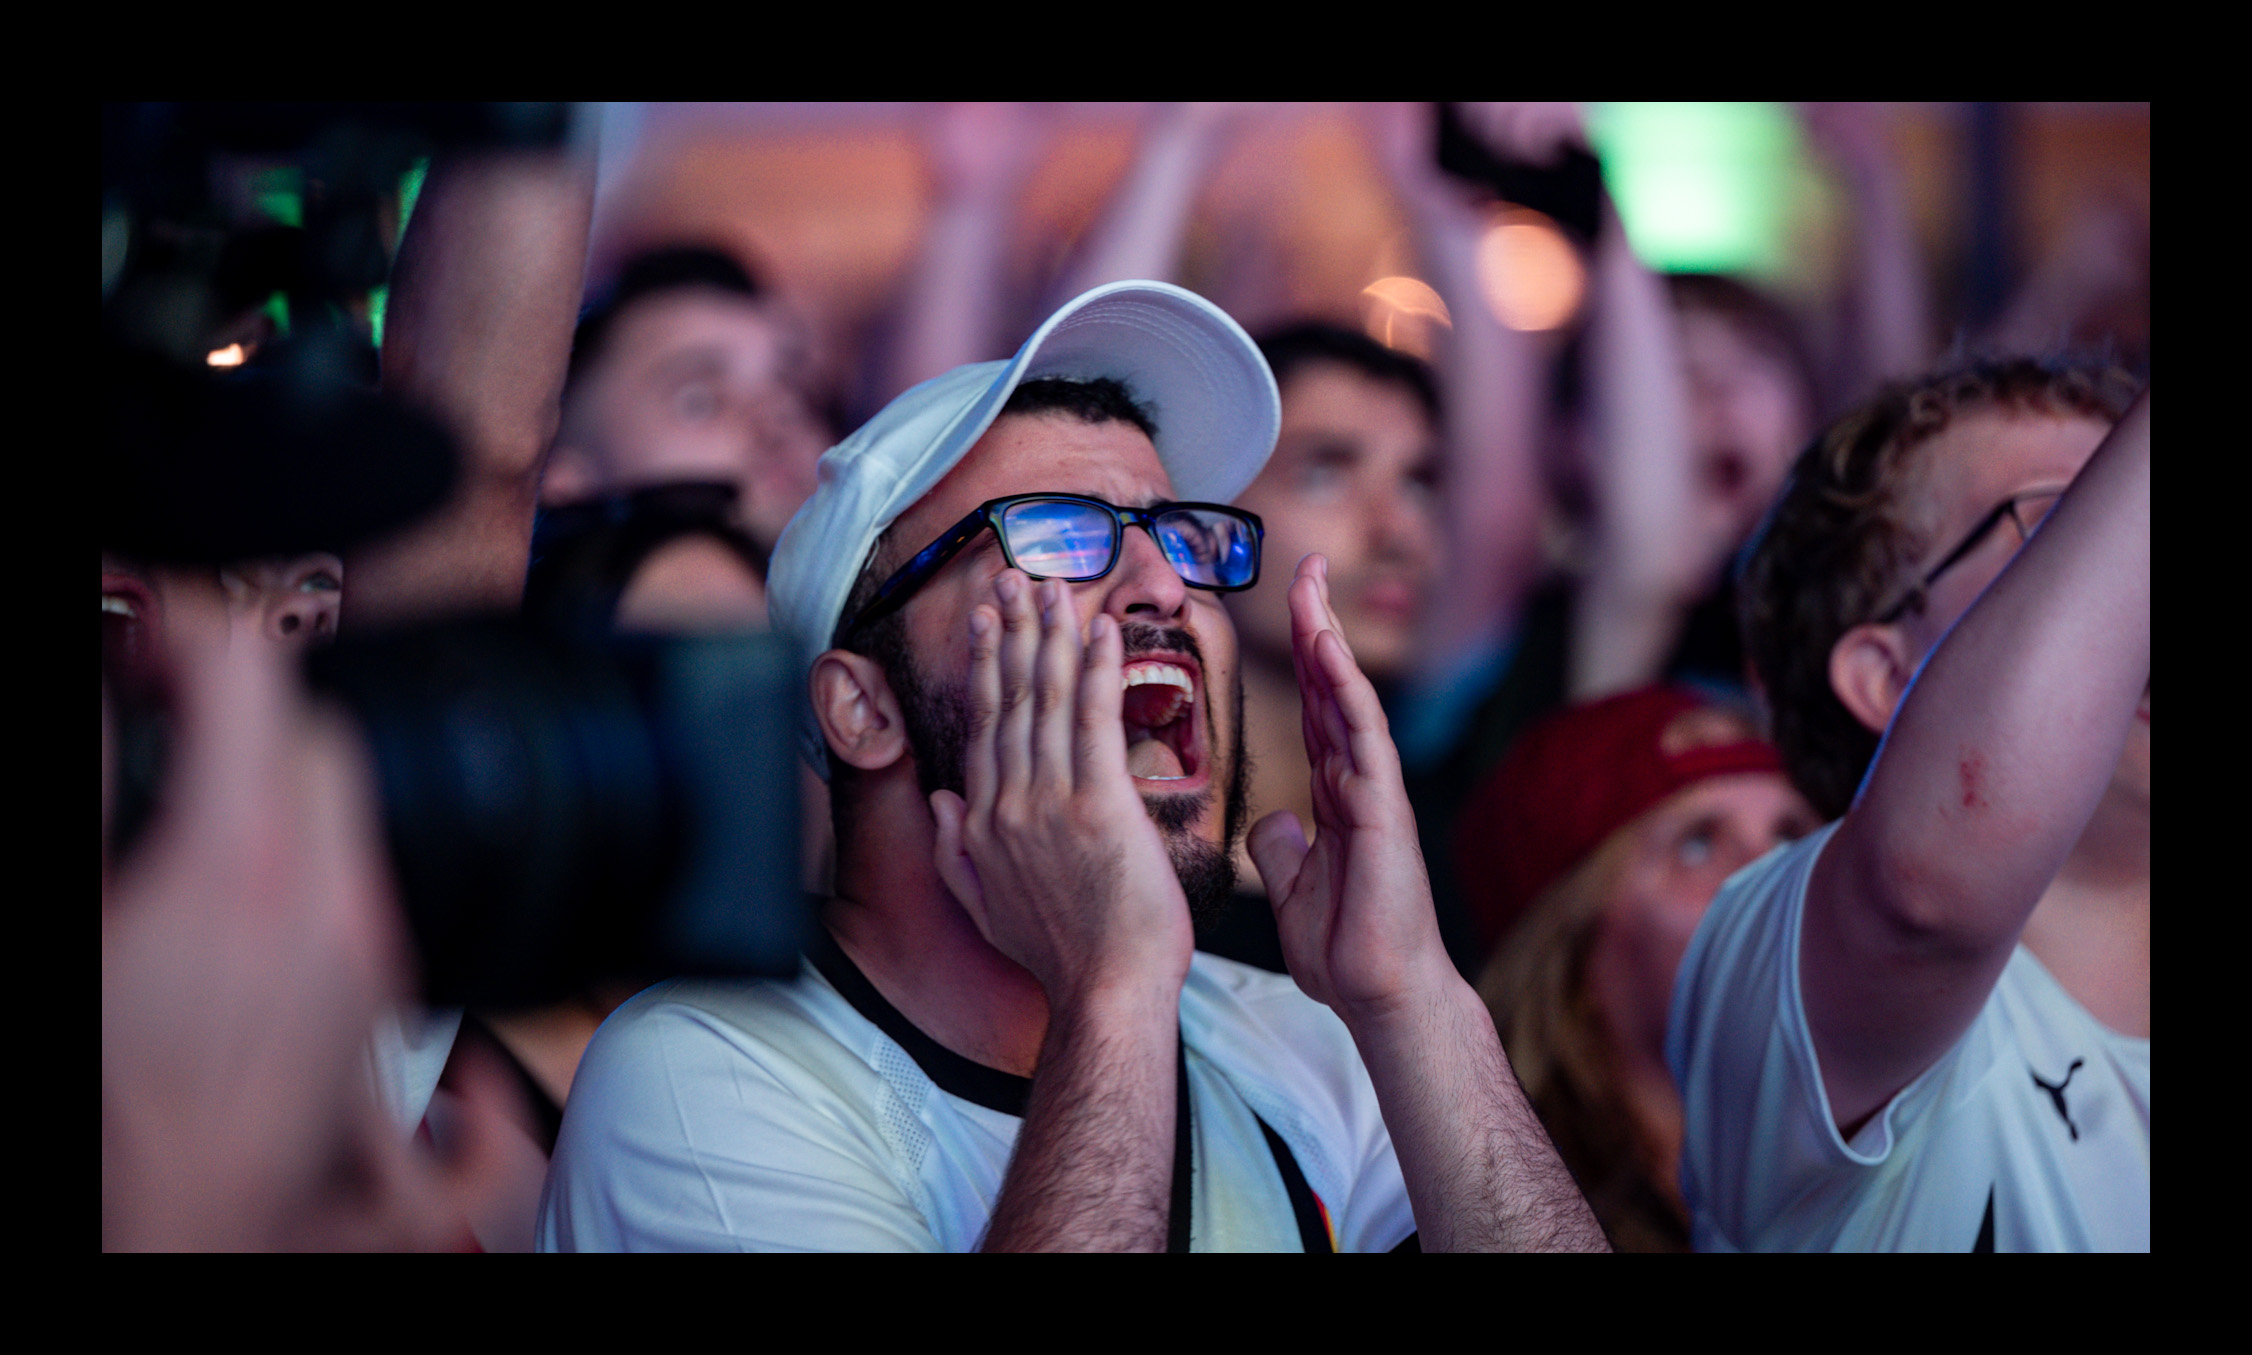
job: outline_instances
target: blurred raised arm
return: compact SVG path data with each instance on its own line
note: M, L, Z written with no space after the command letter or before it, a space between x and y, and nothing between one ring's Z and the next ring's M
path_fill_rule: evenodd
M1606 201L1604 230L1594 250L1591 307L1585 354L1590 425L1589 452L1594 515L1590 569L1578 596L1568 676L1570 697L1579 702L1644 685L1660 675L1690 607L1712 579L1723 532L1702 519L1693 431L1677 322L1663 283L1639 262L1614 211Z
M880 398L887 401L910 387L961 365L1006 356L1015 341L1004 331L1008 287L1007 256L1013 242L1016 206L1023 185L1048 143L1049 131L1043 111L1022 104L965 103L934 106L923 131L935 194L919 251L901 296L896 339L883 365Z
M1929 287L1902 177L1891 153L1884 105L1861 103L1817 103L1804 106L1802 117L1812 140L1837 170L1847 195L1851 253L1842 306L1842 345L1833 369L1832 402L1841 405L1857 401L1883 381L1916 375L1931 359L1932 326Z
M1246 112L1247 105L1220 103L1178 103L1159 106L1143 131L1136 159L1085 243L1057 281L1050 302L1057 305L1097 285L1129 279L1177 281L1189 219L1206 176Z
M1487 300L1477 254L1490 224L1486 212L1457 184L1440 174L1435 162L1431 105L1403 103L1370 106L1365 113L1380 161L1409 214L1419 258L1452 321L1437 357L1444 396L1449 566L1427 622L1426 662L1438 670L1472 646L1506 633L1540 573L1539 530L1543 495L1537 453L1545 398L1543 359L1531 337L1503 326Z
M435 515L347 562L345 624L380 622L433 613L516 606L522 595L541 470L554 435L584 275L594 181L593 164L564 151L465 154L432 165L394 268L382 355L383 388L443 419L461 447L462 467L453 497Z

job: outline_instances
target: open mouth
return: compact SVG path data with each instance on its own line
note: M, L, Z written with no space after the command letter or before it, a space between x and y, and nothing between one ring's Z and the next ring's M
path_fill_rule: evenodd
M129 575L105 571L102 580L102 601L105 659L112 673L121 677L141 677L152 663L152 647L158 615L155 594L143 581Z
M1126 735L1128 769L1136 779L1181 787L1199 777L1205 759L1195 717L1198 674L1192 662L1182 657L1141 657L1125 665L1122 721Z

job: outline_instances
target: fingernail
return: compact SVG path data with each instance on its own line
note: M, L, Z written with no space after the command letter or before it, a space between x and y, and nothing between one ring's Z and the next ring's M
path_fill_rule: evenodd
M982 609L976 609L969 615L969 628L972 636L981 639L988 635L991 629L991 615Z
M1038 598L1041 611L1044 619L1050 619L1060 598L1060 584L1052 579L1041 581L1038 590Z
M996 589L999 596L1004 602L1013 603L1017 601L1020 593L1020 579L1013 573L1003 573L997 580Z

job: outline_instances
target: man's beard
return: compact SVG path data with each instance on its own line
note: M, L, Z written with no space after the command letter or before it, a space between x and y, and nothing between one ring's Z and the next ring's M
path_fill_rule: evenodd
M1196 928L1206 928L1222 917L1232 900L1236 879L1235 847L1244 829L1248 805L1248 759L1241 744L1243 693L1241 682L1232 684L1232 730L1236 738L1221 774L1209 778L1205 791L1142 795L1143 805L1162 834ZM966 798L964 759L970 724L965 687L931 682L911 655L895 652L878 657L900 703L923 795L945 788ZM1128 662L1140 653L1172 651L1190 654L1203 670L1201 652L1189 632L1130 622L1120 627ZM1195 834L1195 826L1209 812L1214 784L1225 782L1221 843L1215 844ZM1212 757L1222 756L1208 688L1199 709L1206 721L1205 743Z

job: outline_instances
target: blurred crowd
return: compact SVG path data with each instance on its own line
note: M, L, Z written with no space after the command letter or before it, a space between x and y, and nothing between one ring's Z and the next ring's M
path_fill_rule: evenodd
M1881 105L1801 105L1793 113L1840 198L1838 268L1821 296L1723 272L1656 272L1638 254L1578 104L1353 105L1352 128L1410 229L1412 260L1364 310L1295 311L1265 241L1193 239L1215 173L1277 112L1251 104L1152 105L1098 214L1077 236L1026 245L1020 202L1056 131L1038 105L934 105L914 113L930 189L913 255L865 327L840 333L771 262L704 234L604 234L637 124L604 105L105 105L104 286L102 1246L112 1250L1265 1247L1264 1209L1289 1249L2148 1249L2148 202L2091 202L1986 314L1946 314ZM1128 739L1044 786L1043 719L1116 701ZM1529 320L1498 239L1567 253L1580 291ZM1126 975L1166 977L1159 1044L1114 1028ZM1425 1013L1408 1036L1369 1013L1390 1002ZM1117 665L1122 697L1068 683ZM1137 884L1144 846L1179 874Z

